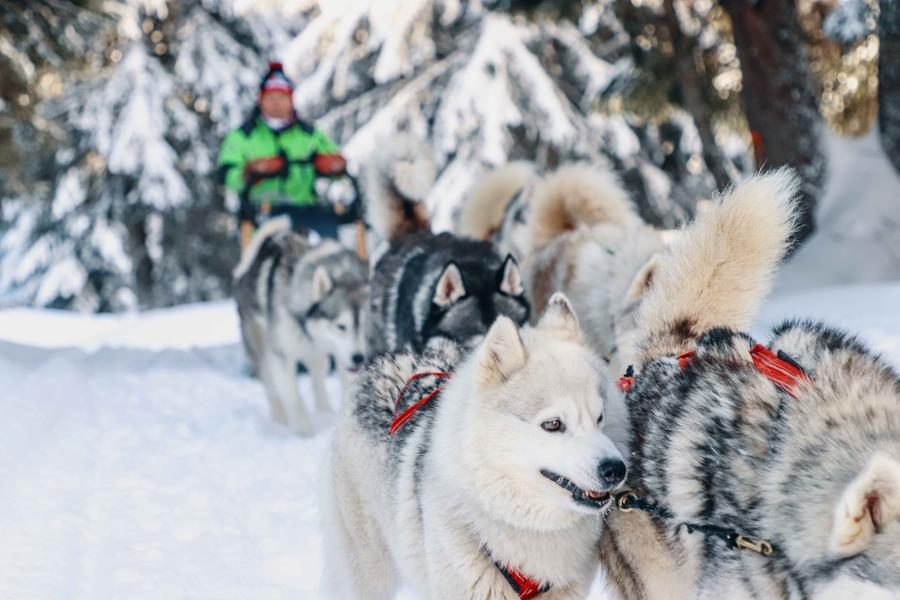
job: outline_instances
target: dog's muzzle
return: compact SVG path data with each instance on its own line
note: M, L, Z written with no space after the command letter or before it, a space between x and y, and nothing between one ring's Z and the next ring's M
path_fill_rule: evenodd
M608 491L586 490L576 485L570 479L543 468L540 472L544 477L571 493L573 500L577 503L595 509L605 509L610 503L611 495ZM610 487L611 489L621 483L624 479L624 464L622 464L622 480L615 485Z

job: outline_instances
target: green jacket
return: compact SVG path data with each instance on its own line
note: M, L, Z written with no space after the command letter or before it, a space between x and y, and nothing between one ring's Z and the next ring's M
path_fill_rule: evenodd
M332 153L338 150L337 145L322 132L299 120L290 126L276 133L262 120L257 111L240 127L229 132L224 139L220 152L218 163L225 185L236 192L241 193L245 190L244 167L247 162L260 158L284 155L288 161L311 160L315 153ZM253 187L250 193L250 199L255 205L267 201L271 203L291 203L299 205L315 204L317 200L314 184L316 175L312 163L302 164L289 164L286 175L263 179Z

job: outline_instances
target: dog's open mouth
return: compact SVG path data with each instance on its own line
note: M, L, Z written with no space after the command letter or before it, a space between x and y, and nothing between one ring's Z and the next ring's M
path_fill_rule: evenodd
M543 469L540 471L543 476L556 484L560 487L570 492L576 503L593 508L600 509L606 507L610 500L610 496L609 492L582 489L576 485L570 480L549 470Z

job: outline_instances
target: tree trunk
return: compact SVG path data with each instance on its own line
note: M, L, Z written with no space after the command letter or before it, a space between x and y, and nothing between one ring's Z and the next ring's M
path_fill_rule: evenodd
M800 204L800 218L794 240L796 248L815 230L815 208L822 189L826 172L826 159L820 148L821 117L810 74L803 34L796 13L795 0L720 0L731 18L734 38L742 72L742 96L757 158L757 168L789 166L796 170L802 181L798 200Z
M896 0L880 0L879 30L878 100L879 104L878 120L881 142L887 156L896 170L900 174L900 2Z
M130 254L132 258L134 267L135 289L141 309L153 306L152 298L153 286L153 262L147 249L146 215L134 218L128 227L130 238Z
M701 80L696 70L693 41L683 33L674 8L673 0L665 0L664 5L666 18L674 53L674 61L678 83L684 105L694 120L703 146L703 158L714 178L718 189L723 190L733 183L726 165L727 161L716 143L713 126L713 112L703 93Z

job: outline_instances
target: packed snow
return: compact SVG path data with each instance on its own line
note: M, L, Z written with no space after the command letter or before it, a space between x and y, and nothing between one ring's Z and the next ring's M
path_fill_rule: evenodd
M301 439L269 421L262 385L245 374L234 306L228 301L129 315L99 316L26 309L0 311L0 410L5 417L0 424L0 565L0 598L85 599L108 598L194 598L245 599L318 598L322 563L318 491L321 461L329 440L333 415L318 415L321 432L312 439ZM900 369L900 282L819 289L767 301L757 331L792 315L818 318L855 332ZM309 383L301 376L301 389L311 401ZM604 598L599 579L591 598Z

